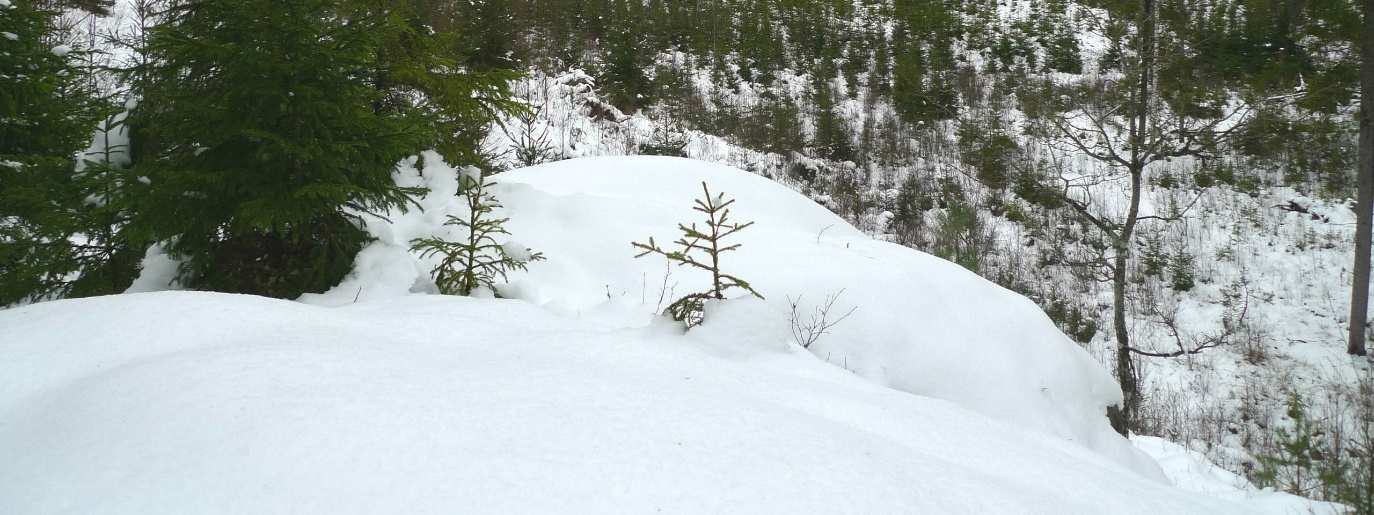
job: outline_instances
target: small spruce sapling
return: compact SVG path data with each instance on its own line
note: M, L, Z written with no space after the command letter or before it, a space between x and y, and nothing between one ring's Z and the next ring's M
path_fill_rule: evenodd
M494 288L497 281L506 282L508 273L515 270L526 271L528 263L543 260L543 254L508 243L500 244L494 239L496 235L510 235L504 227L509 218L497 218L492 215L493 211L501 206L495 197L486 189L493 184L473 175L461 174L459 194L469 209L465 217L450 215L444 225L462 228L467 237L460 241L450 241L435 237L412 240L412 249L420 252L423 259L436 254L443 257L433 270L435 283L441 293L467 296L479 287Z
M1309 418L1306 404L1297 394L1293 394L1288 403L1288 416L1293 422L1293 430L1277 429L1277 446L1275 454L1257 457L1261 467L1256 474L1257 483L1262 487L1276 487L1297 495L1312 497L1319 491L1331 490L1345 476L1339 459L1331 460L1330 449L1319 426Z
M640 146L639 153L643 155L654 155L665 156L688 157L686 150L688 139L681 129L676 127L666 128L660 126L655 128L651 140Z
M753 222L735 223L729 222L729 206L734 203L735 199L725 199L724 194L711 195L707 184L702 182L704 198L696 199L693 209L706 215L705 228L699 228L696 223L689 225L677 224L682 236L674 242L678 250L668 250L660 247L651 236L647 243L631 242L633 247L642 251L635 258L651 254L661 255L680 266L690 266L712 273L711 290L689 294L678 299L668 306L664 313L691 328L703 322L705 301L713 299L725 299L728 291L735 288L741 289L760 299L765 298L751 287L748 282L738 277L721 271L720 260L724 253L738 249L742 244L723 244L725 238L751 226Z
M545 108L545 104L536 104L527 96L525 103L526 109L515 116L515 131L513 132L504 124L497 124L512 142L512 153L516 163L523 167L533 166L557 160L560 158L553 145L549 132L549 125L540 125L540 119Z

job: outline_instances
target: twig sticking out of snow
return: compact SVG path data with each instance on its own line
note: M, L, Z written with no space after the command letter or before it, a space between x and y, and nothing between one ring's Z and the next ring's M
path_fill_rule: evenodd
M808 348L817 341L832 328L850 316L857 310L857 306L852 307L841 316L833 320L830 319L830 314L837 300L843 294L844 288L834 293L827 295L822 303L815 306L808 317L803 317L799 306L802 296L800 295L794 299L788 296L790 311L789 320L794 340L804 348Z

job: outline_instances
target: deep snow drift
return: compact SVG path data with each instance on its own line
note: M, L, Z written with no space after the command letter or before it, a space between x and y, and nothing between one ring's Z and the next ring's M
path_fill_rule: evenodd
M364 513L479 512L490 513L715 512L772 513L1251 513L1252 507L1181 491L1141 477L1069 442L1021 430L944 402L881 388L802 352L747 335L767 328L770 307L760 302L726 304L701 328L683 337L674 327L609 330L594 317L561 316L522 301L415 296L330 308L245 296L171 291L46 303L0 312L0 513Z
M732 218L756 223L729 241L744 245L723 259L725 271L744 278L769 300L769 332L751 335L781 347L789 346L788 299L800 296L804 310L843 290L835 311L857 310L810 349L818 356L880 384L908 392L944 399L1026 428L1069 439L1114 458L1144 474L1162 476L1110 429L1103 415L1105 406L1117 402L1121 393L1108 372L1060 332L1034 303L947 261L894 244L873 240L819 205L765 178L722 165L665 157L602 157L562 161L501 174L494 179L515 241L544 253L547 259L515 278L502 294L573 314L608 303L629 304L646 315L631 323L643 326L654 309L683 294L705 289L710 277L693 270L668 266L663 258L637 258L629 243L653 237L665 244L677 238L676 223L701 220L691 208L705 181L713 192L736 198ZM408 250L409 240L433 234L450 211L464 209L454 198L456 172L428 153L421 173L407 166L399 172L398 182L431 187L423 212L392 213L369 228L380 240L362 253L356 275L326 295L307 298L311 303L338 304L405 294L426 281L432 264L418 262ZM667 274L668 295L659 303Z
M432 233L452 209L455 172L430 155L421 168L401 167L398 181L433 187L422 212L397 213L368 227L380 240L361 254L355 274L331 292L292 302L210 293L166 292L45 303L0 311L0 513L283 513L442 512L1051 513L1286 513L1309 508L1301 499L1218 481L1187 491L1173 487L1148 455L1169 457L1168 477L1184 482L1198 476L1196 458L1157 444L1139 452L1109 431L1100 409L1119 394L1107 373L1067 339L1030 302L943 261L866 237L829 213L766 179L725 167L674 159L634 158L577 160L512 172L496 178L516 240L548 256L501 291L516 301L424 295L428 267L405 250L408 239ZM724 263L769 298L713 304L705 324L689 333L652 315L666 268L662 260L632 258L629 240L672 239L676 222L694 219L689 207L702 181L738 200L737 218L756 221ZM809 352L788 341L787 296L813 302L844 288L840 304L859 309ZM700 289L705 279L676 268L666 283L679 294ZM151 269L140 285L167 284Z

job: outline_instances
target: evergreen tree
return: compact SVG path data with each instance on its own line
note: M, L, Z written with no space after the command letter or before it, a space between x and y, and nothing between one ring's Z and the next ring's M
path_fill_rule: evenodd
M804 145L803 130L800 117L801 113L795 102L790 96L784 95L765 96L763 108L765 115L764 130L767 135L766 142L762 148L768 151L785 155L802 149Z
M850 130L846 122L835 111L835 103L828 79L820 78L813 84L814 128L813 144L818 156L827 159L839 161L853 160L855 156L850 136ZM820 77L830 76L822 72Z
M78 151L89 143L92 129L106 110L75 63L80 54L57 42L55 22L61 12L43 8L38 1L17 0L0 10L0 110L0 306L31 299L74 294L94 294L116 292L127 286L127 277L108 283L99 280L115 247L109 245L107 216L108 211L88 194L109 176L96 170L78 174L74 167Z
M694 210L706 216L703 228L694 223L688 225L679 223L678 228L682 235L674 244L678 250L668 250L659 246L651 236L647 243L631 242L632 247L640 251L635 258L652 254L664 256L671 263L704 271L711 275L711 286L709 290L682 296L665 309L665 314L691 328L703 322L705 302L709 300L724 300L726 293L733 289L740 289L758 298L764 298L748 282L734 275L721 271L721 259L724 254L739 249L741 244L724 244L724 239L753 225L753 221L744 223L730 222L730 207L736 200L726 198L723 193L712 195L703 181L703 197L695 200Z
M948 72L933 70L924 50L918 46L911 46L906 51L898 53L894 70L894 83L892 93L894 106L901 117L909 123L929 122L954 118L958 111L958 96Z
M652 102L652 82L643 70L647 60L634 35L630 30L622 28L617 30L608 38L607 45L606 67L600 78L599 84L613 105L625 112L631 113Z
M454 16L460 28L454 31L457 37L457 44L454 50L463 56L463 64L474 70L483 71L513 69L521 59L516 47L518 32L511 10L510 0L480 0L472 2L442 2L460 7L458 14Z
M379 0L200 0L175 2L149 38L150 67L142 101L132 115L151 151L136 163L136 174L145 178L119 198L132 217L123 232L135 241L164 243L169 252L183 261L182 282L190 287L288 297L326 289L342 278L367 238L356 222L361 214L406 207L416 190L396 187L390 173L398 160L425 148L438 148L446 157L472 150L454 136L504 105L504 84L494 76L462 73L456 63L440 55L444 35L425 29L411 9Z
M920 178L914 174L906 177L900 185L890 229L895 233L898 242L904 245L915 247L922 245L925 241L926 226L925 213L935 206L927 194Z
M958 143L963 163L973 169L977 179L987 186L996 190L1003 190L1008 186L1012 175L1012 162L1017 159L1019 150L1016 141L1003 128L1001 120L995 116L985 120L980 120L962 124L957 131Z
M1079 44L1076 36L1077 32L1070 22L1067 12L1067 3L1063 0L1049 0L1040 21L1041 26L1038 32L1042 46L1045 52L1045 67L1050 70L1065 73L1078 74L1083 70Z
M496 235L509 235L503 224L509 219L493 217L494 210L502 206L488 190L492 184L481 179L474 169L460 176L458 193L467 211L466 216L449 216L444 225L458 228L464 233L461 240L453 241L434 237L412 240L412 249L420 252L422 257L440 256L440 261L432 271L435 283L441 293L468 296L479 288L494 289L498 280L505 283L509 271L525 270L529 262L544 260L542 254L495 240Z

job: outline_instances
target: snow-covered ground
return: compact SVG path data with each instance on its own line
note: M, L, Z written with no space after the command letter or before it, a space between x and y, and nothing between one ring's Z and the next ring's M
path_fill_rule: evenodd
M1191 204L1176 223L1144 223L1128 312L1130 339L1143 349L1174 351L1179 341L1192 342L1226 333L1226 323L1237 326L1224 345L1183 358L1142 358L1146 423L1154 433L1183 442L1190 448L1201 450L1233 472L1253 471L1257 453L1271 452L1276 427L1283 427L1287 400L1296 393L1313 406L1317 417L1332 424L1348 423L1355 383L1374 374L1370 360L1344 354L1354 227L1350 200L1317 198L1287 187L1261 186L1252 191L1224 185L1202 191L1162 187L1153 181L1146 185L1143 212L1171 215ZM590 105L602 104L593 79L577 69L549 76L534 71L529 79L512 84L515 91L541 108L533 131L546 135L552 156L572 157L632 154L672 124L643 112L610 120L592 116ZM1040 266L1029 230L1021 224L983 211L979 218L993 236L991 252L981 258L992 272L1012 274L1085 308L1100 329L1086 348L1102 363L1110 366L1114 343L1109 327L1111 299L1110 285L1077 278L1068 266ZM915 170L956 181L974 196L990 194L982 186L960 174L957 152L918 153L921 166L896 170L866 169L873 207L849 220L874 238L888 239L884 201L897 197L902 176ZM687 129L682 134L688 156L745 169L811 195L824 206L829 198L787 176L788 163L811 161L800 155L782 156L743 147L718 136ZM1184 254L1191 259L1195 286L1185 292L1171 289L1172 270L1156 277L1140 274L1145 239L1157 237L1169 258ZM1188 177L1194 172L1187 160L1156 165L1150 176ZM1102 202L1118 204L1124 187L1119 181L1099 185L1091 194ZM864 121L856 99L842 100L840 112L856 132ZM724 92L730 104L751 105L760 99L747 84L735 92ZM783 73L781 91L800 99L794 84L808 81ZM513 141L499 132L492 143L495 150L511 150ZM1049 220L1056 230L1068 230L1074 225L1069 217ZM708 76L693 78L703 92L716 91ZM1165 327L1163 317L1175 318L1178 339ZM927 212L927 223L939 222L941 208ZM1074 159L1079 167L1092 167L1090 160ZM511 124L515 136L521 134L519 124ZM650 283L662 273L648 275ZM1260 175L1274 171L1249 170Z
M653 238L666 244L677 237L676 223L700 220L692 207L705 182L712 191L737 199L731 210L732 219L756 223L729 241L743 246L723 258L723 270L748 280L767 300L769 333L750 335L787 344L790 299L800 299L804 313L830 295L839 295L837 311L856 311L810 348L832 363L899 390L956 401L981 412L1080 443L1126 462L1139 461L1105 424L1101 411L1121 395L1114 382L1083 350L1063 336L1033 303L986 281L956 265L904 247L871 239L819 205L765 178L728 167L678 158L621 157L568 160L500 174L494 191L504 205L514 239L548 257L502 290L503 296L525 299L565 313L579 313L612 303L646 315L685 294L705 290L710 282L706 272L668 265L662 258L637 259L630 242ZM409 166L400 170L399 182L432 188L423 212L391 213L370 226L378 241L363 251L358 273L327 294L307 297L306 301L334 305L422 290L432 265L413 258L408 241L432 235L447 214L463 208L453 198L455 172L429 153L423 173Z
M727 307L686 337L670 326L610 329L596 318L560 315L526 302L417 295L334 308L224 294L169 292L43 303L0 313L5 338L0 410L0 513L437 513L738 512L761 513L1254 513L1255 506L1177 490L1124 469L1081 447L975 414L954 404L880 388L794 348L747 336L766 307L745 301Z
M362 253L353 276L331 292L295 302L200 292L160 292L41 303L0 312L0 513L255 513L472 512L1142 513L1336 513L1335 507L1250 487L1242 478L1208 475L1205 460L1164 443L1131 445L1108 430L1101 408L1119 395L1108 374L1028 301L942 260L868 237L805 198L761 177L721 166L668 158L581 159L510 172L495 178L514 239L548 256L500 291L508 299L447 297L425 293L427 264L404 249L409 238L434 233L445 214L460 208L451 197L457 173L433 157L398 169L398 181L434 188L419 209L368 226L380 240ZM702 287L702 279L678 268L665 282L663 261L633 258L630 240L670 240L702 182L738 200L735 218L757 222L737 236L744 247L726 256L724 267L751 281L768 300L737 299L710 305L705 324L685 334L678 324L652 316L665 283L679 294ZM791 341L786 308L788 296L813 303L840 288L857 311L807 352Z
M1167 277L1133 277L1141 290L1159 295L1160 310L1176 313L1182 339L1203 338L1223 331L1227 296L1239 291L1247 300L1244 327L1225 346L1183 359L1149 359L1142 365L1151 432L1179 441L1183 447L1153 438L1133 439L1134 448L1105 430L1099 409L1117 394L1104 371L1047 327L1042 315L1022 299L919 252L915 254L872 239L794 197L725 181L719 189L740 198L740 214L760 222L740 236L746 246L726 260L769 299L719 309L743 322L706 325L684 340L706 339L702 352L726 362L811 359L790 343L785 310L797 297L804 310L836 294L840 310L856 312L826 335L810 351L820 361L877 385L919 396L914 399L944 399L987 424L1008 424L1057 446L1067 442L1149 478L1169 478L1182 488L1248 502L1246 510L1308 513L1309 507L1288 496L1257 492L1236 474L1256 465L1254 452L1262 452L1281 426L1285 401L1293 393L1313 405L1313 417L1339 424L1348 419L1352 384L1372 375L1370 361L1343 354L1353 225L1347 200L1313 198L1285 187L1261 187L1252 193L1223 186L1207 192L1181 223L1144 229L1194 257L1197 284L1191 291L1170 291ZM426 209L371 223L379 242L363 252L356 273L339 288L304 302L322 307L184 293L39 305L0 313L0 456L22 456L14 464L0 465L6 483L26 466L41 473L0 488L0 513L47 511L27 502L57 499L69 491L57 477L97 475L92 484L126 483L172 466L152 458L187 449L187 463L205 458L192 442L181 448L129 441L136 448L116 456L90 454L116 465L78 468L74 457L88 451L74 427L89 424L92 432L122 427L133 433L157 428L137 424L142 415L198 431L181 405L196 403L169 392L276 380L236 371L224 383L202 384L178 375L158 384L124 385L119 402L153 406L82 420L80 410L58 416L77 396L118 395L105 387L101 374L164 359L164 350L197 359L209 349L276 343L390 341L371 332L321 334L299 319L355 318L377 327L430 323L393 314L374 319L354 312L417 305L416 310L447 311L451 302L497 326L529 324L526 317L483 314L490 304L531 308L531 315L573 325L550 332L586 331L663 347L685 339L659 327L649 315L674 295L701 288L702 278L657 259L632 260L628 241L674 237L674 223L689 219L697 178L669 181L657 169L719 176L704 167L626 161L607 166L557 165L559 180L531 170L500 177L499 189L519 242L551 257L500 291L539 309L509 301L463 301L414 294L432 289L424 280L430 266L404 249L409 238L435 233L444 215L458 208L452 200L454 171L430 158L401 169L398 180L435 189L423 202ZM643 112L632 116L603 110L594 79L578 69L513 83L515 93L542 107L533 129L548 136L552 157L631 155L670 125ZM815 161L799 155L778 156L734 144L714 134L685 130L685 152L692 157L745 169L826 202L829 200L786 174L787 165ZM960 178L952 141L921 147L912 166L858 172L867 176L865 195L882 200L896 195L894 186L908 172ZM1077 283L1065 268L1013 264L1070 294L1105 320L1109 294L1101 285ZM1155 314L1130 306L1132 340L1143 347L1169 350L1176 343ZM706 70L689 78L701 94L715 94L733 106L756 105L763 87L745 82L732 89L715 84ZM857 134L870 117L892 117L891 106L866 107L865 90L838 100L837 111ZM145 272L131 291L166 290L176 264L154 247L145 261ZM996 255L1025 254L1023 227L983 212L996 239ZM296 496L260 510L250 500L271 503L275 485L232 496L245 500L244 511L328 511ZM868 212L849 214L861 232L882 240L891 213L876 201ZM784 70L772 88L801 101L811 79L792 70ZM225 436L222 441L241 452L277 453L284 445L256 444L251 430ZM1146 209L1163 210L1191 194L1150 185ZM134 21L127 2L119 2L116 17L92 21L92 27L130 29ZM459 338L478 322L428 325L425 330ZM224 312L286 312L262 315L262 328L221 317ZM1024 0L998 5L1007 21L1032 14ZM110 497L133 501L168 498L131 488L111 492ZM1090 69L1104 43L1090 36L1079 36ZM1110 337L1104 330L1086 348L1100 359L1110 351ZM67 511L97 511L86 497L71 497ZM144 320L146 310L185 314L184 319ZM126 348L121 359L98 353L92 345ZM787 368L806 380L828 376L804 367ZM281 372L281 381L315 381L308 373ZM195 482L165 479L155 494ZM665 184L661 197L650 196L639 183ZM493 329L487 335L518 340L527 334ZM277 420L281 430L326 437ZM1016 505L1025 511L1056 511L1053 505ZM17 439L26 430L42 435L45 443ZM490 143L496 151L510 148L499 132ZM129 58L126 50L108 48L110 60ZM209 499L203 511L237 504ZM255 427L270 422L247 415L240 422ZM45 322L27 319L36 312L52 309ZM249 335L212 336L244 326ZM975 196L985 192L970 181L960 181ZM347 447L322 445L310 452L326 453ZM710 507L662 503L692 512ZM925 505L926 511L976 511ZM395 359L429 360L421 351ZM868 433L867 421L844 429ZM145 504L125 511L165 511ZM1113 506L1096 497L1083 506ZM963 49L976 67L983 57ZM301 405L324 402L303 394ZM837 170L853 163L821 163ZM660 56L663 65L685 57Z
M1160 435L1186 443L1190 448L1201 450L1234 472L1256 467L1255 456L1246 450L1271 446L1276 428L1289 426L1284 410L1290 397L1297 394L1310 408L1310 416L1331 428L1355 423L1356 384L1374 374L1374 361L1345 353L1353 247L1353 212L1347 202L1317 199L1280 186L1248 194L1226 188L1208 192L1186 220L1174 226L1157 228L1167 239L1186 246L1196 263L1196 287L1184 292L1169 291L1166 278L1145 280L1142 290L1156 292L1161 312L1176 318L1184 342L1224 333L1227 324L1237 328L1224 346L1184 358L1147 360L1142 369L1147 390L1147 410ZM1178 346L1158 314L1149 314L1141 302L1133 306L1132 337L1162 351ZM1106 347L1105 337L1093 343L1097 349ZM1306 213L1287 209L1299 205Z

